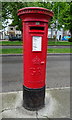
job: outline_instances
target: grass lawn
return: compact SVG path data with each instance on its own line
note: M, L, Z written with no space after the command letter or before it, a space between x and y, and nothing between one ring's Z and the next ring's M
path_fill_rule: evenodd
M0 40L0 45L22 45L22 41L3 41L1 42ZM50 41L49 40L48 45L72 45L72 42L67 42L69 41L65 42L67 41L61 41L53 42L55 41Z
M49 40L48 45L72 45L72 42L65 41L61 41L53 42L55 41L50 41Z
M72 50L68 48L56 48L52 49L54 48L50 48L46 51L49 53L72 53Z
M0 45L22 45L22 41L3 41L1 42L0 40Z
M18 54L22 53L22 48L12 48L8 49L2 49L2 54ZM1 53L1 48L0 50L0 55Z
M47 52L50 53L72 53L72 49L66 48L48 48ZM13 48L9 49L3 49L1 50L0 48L0 54L18 54L22 53L22 48Z

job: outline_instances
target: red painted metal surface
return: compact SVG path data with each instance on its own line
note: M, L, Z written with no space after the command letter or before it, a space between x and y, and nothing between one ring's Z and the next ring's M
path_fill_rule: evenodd
M23 85L28 88L37 89L35 88L40 88L44 87L46 83L45 84L46 72L46 61L47 45L47 41L48 43L47 39L48 27L48 23L49 19L53 16L53 12L52 12L48 10L43 8L33 7L28 7L26 8L20 9L18 12L18 16L22 19L23 27L23 51L24 57L23 61L24 75Z

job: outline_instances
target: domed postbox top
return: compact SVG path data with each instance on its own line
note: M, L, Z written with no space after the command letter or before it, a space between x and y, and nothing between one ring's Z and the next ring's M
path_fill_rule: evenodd
M19 9L18 12L18 16L22 19L24 19L24 15L25 17L30 15L30 17L33 17L31 18L36 17L40 18L40 16L46 17L47 19L52 17L54 13L48 9L43 8L39 7L24 7L26 8ZM32 15L31 16L31 14L32 14Z

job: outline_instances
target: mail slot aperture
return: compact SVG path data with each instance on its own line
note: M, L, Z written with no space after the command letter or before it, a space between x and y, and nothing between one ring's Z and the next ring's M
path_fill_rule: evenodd
M32 26L31 25L30 30L44 30L44 27L36 26Z

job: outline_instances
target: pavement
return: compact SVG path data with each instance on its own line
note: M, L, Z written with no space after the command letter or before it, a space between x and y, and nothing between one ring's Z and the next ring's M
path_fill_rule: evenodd
M1 100L2 100L2 105L0 104L0 109L1 108L3 109L1 110L0 111L0 119L1 117L4 118L36 118L36 120L39 120L39 118L45 118L48 120L49 120L48 118L70 118L70 88L68 87L64 88L66 87L62 88L60 88L46 89L45 96L45 107L44 107L40 109L35 111L31 111L27 110L22 106L23 100L23 93L22 91L10 92L4 93L0 93L0 98L3 97L1 98L3 99L0 99L0 103L1 103Z

